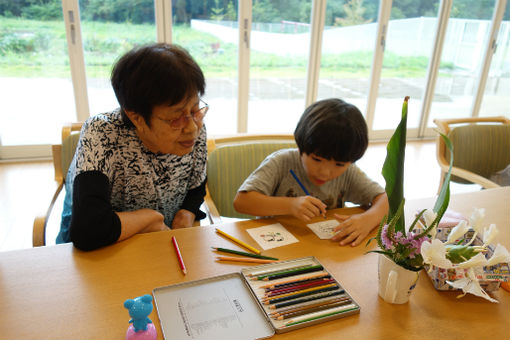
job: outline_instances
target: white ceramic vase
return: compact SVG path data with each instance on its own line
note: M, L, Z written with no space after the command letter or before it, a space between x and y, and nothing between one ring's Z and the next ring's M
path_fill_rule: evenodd
M378 270L379 284L378 288L379 290L379 296L388 303L399 304L408 303L410 295L415 286L419 276L419 272L408 270L398 265L386 256L382 254L379 254Z

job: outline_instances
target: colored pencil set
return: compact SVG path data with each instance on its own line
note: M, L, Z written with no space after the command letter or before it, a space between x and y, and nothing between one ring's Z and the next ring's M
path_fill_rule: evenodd
M241 257L231 256L218 256L216 259L219 261L227 261L240 262L255 263L264 264L276 262L278 261L278 258L271 257L260 255L260 251L258 249L254 248L240 240L232 236L217 228L216 227L216 232L237 244L251 251L252 253L224 248L216 247L210 247L215 251L228 253L230 254L241 255Z
M268 315L273 321L276 327L286 328L308 322L319 322L326 318L335 316L339 317L343 314L348 315L359 312L359 307L332 276L320 263L310 261L306 263L290 263L283 266L268 265L259 267L246 273L257 297Z

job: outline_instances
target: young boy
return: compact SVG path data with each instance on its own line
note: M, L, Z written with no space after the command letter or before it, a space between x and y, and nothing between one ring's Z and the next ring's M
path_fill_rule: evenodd
M242 184L234 200L234 207L238 212L257 216L280 215L290 214L304 221L308 221L314 217L325 214L326 210L344 206L346 200L369 208L363 213L349 216L334 214L340 223L332 240L344 245L358 246L380 222L388 210L388 201L384 189L377 183L371 180L353 163L362 157L368 145L368 132L366 123L361 113L355 106L338 99L333 98L316 102L306 109L296 127L294 135L298 149L286 149L277 151L267 157L255 171ZM304 190L292 175L291 169L303 185Z

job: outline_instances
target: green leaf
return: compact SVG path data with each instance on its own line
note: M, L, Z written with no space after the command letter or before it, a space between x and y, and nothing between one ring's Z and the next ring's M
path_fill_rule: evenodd
M381 254L386 255L391 258L393 254L392 253L388 251L378 250L370 250L372 251L368 251L364 254L373 253L377 253Z
M444 141L450 153L450 160L449 169L442 184L441 190L434 207L433 210L437 215L436 219L435 219L433 224L438 223L441 219L448 206L450 197L450 185L449 187L450 182L451 172L453 164L453 146L451 142L447 136L441 133L440 134Z
M404 198L403 186L404 176L404 167L407 123L408 103L409 97L406 96L403 103L401 121L387 145L387 155L382 170L382 174L386 182L385 190L387 194L389 202L389 214L392 218L397 212L401 203ZM405 232L405 219L403 213L396 222L395 226L395 230Z
M470 259L479 253L479 251L475 250L476 248L472 246L464 245L447 245L446 247L447 251L446 256L452 263L457 264L466 261Z
M423 215L426 210L427 209L423 209L416 217L415 219L409 228L409 230L407 231L411 232L413 231L415 226L420 219L422 215Z

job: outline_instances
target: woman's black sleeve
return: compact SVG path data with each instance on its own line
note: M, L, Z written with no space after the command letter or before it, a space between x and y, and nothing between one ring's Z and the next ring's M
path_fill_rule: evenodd
M200 210L200 207L204 201L204 197L206 193L206 185L207 179L205 179L199 186L195 188L188 191L185 197L181 208L189 211L195 214L196 220L200 220L206 217L206 214Z
M114 212L110 202L110 198L109 181L106 175L98 171L89 171L78 174L74 180L73 189L73 195L72 214L70 228L70 232L71 240L76 248L83 250L92 250L115 243L119 239L121 232L121 223L118 215Z

